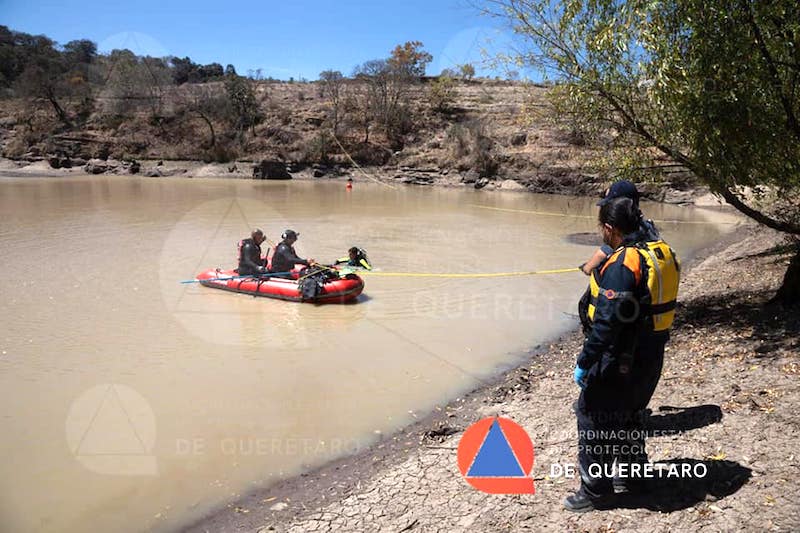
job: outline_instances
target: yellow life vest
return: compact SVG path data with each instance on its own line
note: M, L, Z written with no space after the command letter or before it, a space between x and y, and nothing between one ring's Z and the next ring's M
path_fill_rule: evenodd
M345 264L349 266L355 266L363 268L366 270L372 270L372 266L369 264L368 260L364 258L360 258L357 263L353 263L349 256L348 257L344 257L337 260L335 264Z
M676 254L667 243L662 240L657 240L619 249L610 256L599 271L600 276L610 264L617 260L621 253L625 253L624 261L634 274L638 284L642 273L640 258L648 265L648 274L646 282L649 296L640 302L640 309L647 315L652 317L653 331L667 331L673 324L680 277L680 264ZM600 291L604 290L599 284L598 277L598 269L594 269L590 278L590 298L587 314L590 321L594 321L595 307ZM632 254L635 249L636 255Z

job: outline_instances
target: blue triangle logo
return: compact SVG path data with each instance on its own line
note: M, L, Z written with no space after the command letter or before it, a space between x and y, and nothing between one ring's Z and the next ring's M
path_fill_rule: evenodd
M526 477L521 467L501 429L497 419L495 419L467 474L467 477Z

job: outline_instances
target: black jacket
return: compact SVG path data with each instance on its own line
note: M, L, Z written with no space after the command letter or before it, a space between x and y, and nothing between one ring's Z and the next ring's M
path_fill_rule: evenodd
M261 255L261 247L251 238L241 240L239 248L239 260L238 273L241 275L253 275L265 272Z
M662 371L665 344L669 338L669 332L654 332L646 320L642 323L639 304L648 295L647 282L648 268L638 251L628 245L633 243L626 240L626 247L610 257L597 271L600 288L594 312L594 320L577 361L578 366L588 371L586 387L581 392L577 405L578 412L609 411L613 413L632 412L644 409L653 395Z
M644 330L639 322L639 304L647 293L647 265L641 260L638 252L633 247L626 247L610 257L598 268L600 289L595 309L593 324L576 363L583 369L590 369L595 363L601 363L601 367L617 365L622 354L636 349L637 337L643 335L650 336L652 332Z
M282 241L276 248L272 259L271 272L287 272L292 270L295 264L302 264L308 266L308 261L297 256L297 255L293 247Z

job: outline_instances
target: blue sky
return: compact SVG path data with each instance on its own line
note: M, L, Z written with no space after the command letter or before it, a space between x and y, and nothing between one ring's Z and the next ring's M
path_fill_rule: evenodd
M482 49L494 53L510 41L510 33L495 20L480 15L470 0L353 0L325 1L321 0L199 1L141 0L134 2L116 2L112 0L0 0L0 23L18 31L46 35L62 44L74 39L87 38L97 43L102 53L117 48L127 48L141 55L190 57L197 63L232 63L242 75L255 68L263 68L263 75L283 79L304 77L314 81L322 70L335 69L349 75L355 65L371 59L387 57L394 46L409 40L421 40L434 59L428 69L428 74L438 74L442 69L466 62L474 63L480 75L497 73L482 68Z

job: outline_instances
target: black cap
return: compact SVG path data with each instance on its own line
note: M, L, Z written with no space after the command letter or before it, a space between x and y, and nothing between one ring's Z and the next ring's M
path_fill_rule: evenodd
M626 197L632 199L635 205L638 205L639 199L639 193L635 185L630 180L621 180L613 183L609 188L607 193L604 198L597 203L597 206L603 206L615 198L622 197Z
M285 230L282 236L283 239L296 239L299 237L299 233L295 232L294 230L288 229L286 230Z

